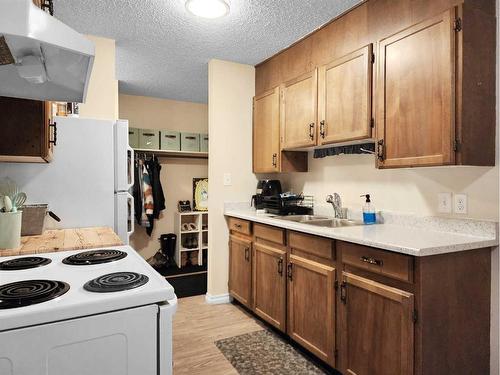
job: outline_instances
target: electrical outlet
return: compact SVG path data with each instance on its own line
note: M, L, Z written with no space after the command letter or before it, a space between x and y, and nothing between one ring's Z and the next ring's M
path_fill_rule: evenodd
M448 192L444 192L446 193L438 193L438 212L441 213L451 213L452 211L452 193Z
M232 181L231 174L229 173L224 173L223 178L223 185L226 186L230 186L232 185Z
M454 204L454 212L458 214L467 214L467 195L465 194L457 194L455 195Z

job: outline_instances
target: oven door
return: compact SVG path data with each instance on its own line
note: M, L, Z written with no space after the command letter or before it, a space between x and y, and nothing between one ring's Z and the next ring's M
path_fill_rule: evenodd
M158 305L149 305L142 307L47 324L2 332L0 334L0 375L157 375L157 325Z
M158 319L158 361L159 375L173 375L172 343L172 324L173 316L177 309L177 299L173 299L158 305L159 306Z

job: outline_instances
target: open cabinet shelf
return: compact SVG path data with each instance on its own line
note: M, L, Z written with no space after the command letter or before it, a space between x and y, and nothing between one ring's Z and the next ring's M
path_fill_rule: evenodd
M208 159L208 152L202 152L180 151L175 151L157 150L147 149L135 148L133 152L140 153L144 153L149 155L154 154L155 156L162 157L188 158Z
M193 211L189 212L176 213L175 218L174 228L177 235L177 240L175 256L175 260L179 268L198 266L206 266L208 257L208 212L204 211ZM188 224L195 227L197 229L186 229Z

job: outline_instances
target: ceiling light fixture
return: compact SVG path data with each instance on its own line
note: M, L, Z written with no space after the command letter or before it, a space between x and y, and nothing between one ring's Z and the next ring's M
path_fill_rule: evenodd
M213 19L218 18L225 16L229 13L230 9L229 2L228 0L186 0L186 9L192 14L200 17Z

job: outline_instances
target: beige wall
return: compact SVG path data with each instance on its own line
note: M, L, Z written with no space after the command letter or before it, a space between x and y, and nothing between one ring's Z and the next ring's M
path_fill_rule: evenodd
M151 237L147 236L145 229L136 225L136 229L131 238L131 245L147 258L155 254L159 247L158 237L162 234L174 232L174 216L177 211L177 201L182 200L192 200L192 179L196 177L208 177L208 164L206 159L159 158L162 166L161 175L161 180L165 195L167 208L162 212L159 220L155 221L155 226ZM139 128L165 129L189 132L208 133L208 106L204 104L176 101L149 97L125 95L121 94L119 98L119 118L129 120L129 126Z
M337 192L341 195L344 206L360 209L364 203L364 199L359 195L368 193L372 194L372 201L377 210L386 210L424 215L440 215L437 210L438 200L437 194L443 192L464 193L468 195L468 215L447 215L458 217L466 217L498 221L499 203L498 191L499 187L499 166L492 168L468 167L449 167L379 170L374 167L374 156L368 155L346 155L332 156L321 159L313 159L310 152L309 159L309 173L291 173L280 177L286 186L297 192L314 195L316 199L316 204L325 204L325 195Z
M252 171L252 101L255 91L255 69L251 66L212 59L209 63L209 132L210 141L209 175L210 187L209 210L209 247L208 298L227 294L228 270L228 232L226 222L223 215L224 201L249 201L251 195L255 192L256 178ZM224 186L223 181L224 173L231 173L232 181L232 186Z
M114 120L118 118L118 82L115 77L115 40L88 35L88 38L95 43L96 51L95 59L87 95L86 102L80 105L80 117L110 120Z

